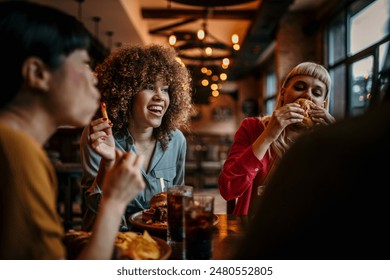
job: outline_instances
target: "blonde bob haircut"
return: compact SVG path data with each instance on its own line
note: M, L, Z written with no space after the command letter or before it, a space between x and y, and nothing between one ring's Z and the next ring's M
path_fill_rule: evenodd
M325 100L329 99L329 94L331 86L331 78L328 71L325 67L319 64L312 62L303 62L294 67L287 75L284 80L282 84L281 88L286 88L288 83L293 77L301 75L308 76L315 78L319 80L324 83L326 87ZM277 103L276 104L275 109L279 108L284 105L282 103L283 100L281 94L279 94Z

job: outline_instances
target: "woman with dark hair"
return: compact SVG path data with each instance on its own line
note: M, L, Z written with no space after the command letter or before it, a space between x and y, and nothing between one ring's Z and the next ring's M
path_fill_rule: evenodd
M88 52L89 48L89 34L81 23L74 18L55 9L27 2L12 1L0 3L0 36L2 40L0 47L0 57L2 64L0 71L0 80L2 87L0 98L0 167L2 178L0 185L0 259L62 259L66 257L65 248L62 242L64 234L60 218L56 210L57 180L55 171L42 147L60 125L67 125L80 127L88 124L96 111L99 104L100 94L96 88L97 80L88 66L90 59ZM110 259L113 253L115 239L122 214L127 204L144 186L139 169L143 158L133 154L116 151L116 161L108 171L102 184L105 194L90 240L78 257L88 259Z
M191 79L188 71L178 58L173 48L156 45L149 45L144 47L132 46L125 46L113 53L100 65L96 69L96 74L99 79L98 87L102 94L102 100L106 106L108 114L108 119L98 114L88 127L84 129L81 139L81 157L83 169L82 185L86 190L86 202L87 208L84 217L83 229L90 229L94 220L102 194L100 186L106 169L112 165L115 159L115 148L124 151L130 151L144 156L145 160L141 170L146 186L144 190L127 206L126 217L134 213L149 208L149 202L152 196L163 191L167 186L184 183L184 175L186 148L186 140L179 128L188 128L189 115L192 108L191 97ZM122 225L124 230L128 229L125 219Z

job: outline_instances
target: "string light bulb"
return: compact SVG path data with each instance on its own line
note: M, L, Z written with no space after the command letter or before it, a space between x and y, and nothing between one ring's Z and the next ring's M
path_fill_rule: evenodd
M177 39L175 35L173 34L169 36L169 43L172 47L173 46L176 44Z
M199 40L203 40L205 37L205 33L204 29L199 29L197 33L197 36Z
M207 47L205 50L206 55L211 56L213 51L211 47Z
M225 58L222 60L222 64L225 65L229 65L230 63L230 62L229 58Z
M239 40L239 36L237 34L233 34L231 38L233 44L238 44Z

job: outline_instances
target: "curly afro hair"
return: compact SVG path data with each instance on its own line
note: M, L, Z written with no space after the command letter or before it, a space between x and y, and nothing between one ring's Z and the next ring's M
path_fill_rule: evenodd
M102 95L101 100L106 103L109 117L114 124L113 129L114 134L122 134L133 120L129 118L132 105L133 97L149 84L154 84L157 78L161 79L165 83L169 86L169 90L170 104L164 116L160 127L154 129L153 136L160 142L163 149L165 150L171 137L172 131L181 128L188 130L189 118L192 108L192 80L189 71L178 59L177 54L172 47L152 44L147 46L124 46L118 49L105 59L103 63L97 66L95 70L98 81L98 87ZM98 111L97 117L101 117Z

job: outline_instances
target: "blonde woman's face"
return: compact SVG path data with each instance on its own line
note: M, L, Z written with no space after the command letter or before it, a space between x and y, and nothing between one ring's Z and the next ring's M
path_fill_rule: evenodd
M284 104L293 103L299 98L304 98L308 99L312 101L317 105L323 107L326 96L326 85L320 80L316 78L310 76L302 75L297 75L292 78L287 84L285 88L284 97Z

